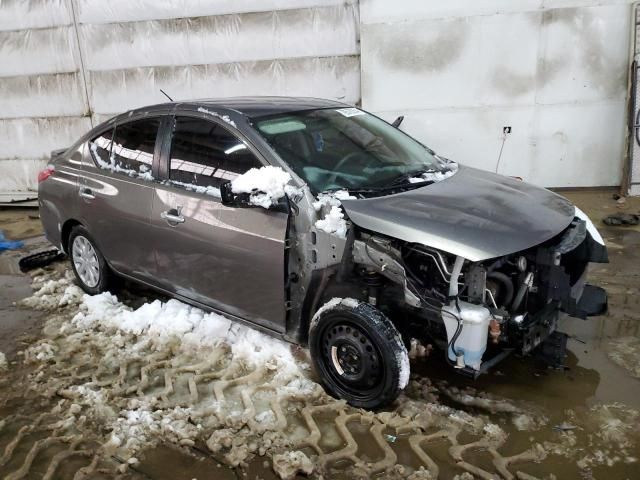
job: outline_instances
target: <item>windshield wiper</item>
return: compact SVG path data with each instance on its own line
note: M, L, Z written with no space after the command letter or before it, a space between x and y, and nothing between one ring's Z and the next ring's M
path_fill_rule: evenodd
M375 187L353 188L345 188L324 190L325 193L329 193L341 190L347 191L350 194L360 195L373 194L377 194L384 193L396 190L404 190L424 186L425 183L434 183L431 181L427 181L419 182L407 184L402 184L382 186Z
M420 176L427 173L435 173L438 171L431 168L418 170L403 174L395 178L388 186L394 186L401 185L408 182L412 178L420 179L420 181L418 182L410 182L415 184L428 183L433 183L432 180L421 179Z

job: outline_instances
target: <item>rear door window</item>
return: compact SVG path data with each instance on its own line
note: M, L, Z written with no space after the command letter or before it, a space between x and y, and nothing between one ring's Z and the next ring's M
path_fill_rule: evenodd
M260 168L262 165L258 158L252 153L244 142L219 124L202 119L184 116L177 116L175 120L171 147L169 177L172 184L203 193L219 196L219 187L225 180L231 180L244 173L251 168Z
M92 155L99 167L106 168L110 166L110 159L114 129L110 129L89 142Z
M160 123L160 118L150 118L116 125L116 129L105 133L90 142L90 147L94 158L100 167L107 170L134 178L140 178L146 180L152 180L152 169L156 140Z

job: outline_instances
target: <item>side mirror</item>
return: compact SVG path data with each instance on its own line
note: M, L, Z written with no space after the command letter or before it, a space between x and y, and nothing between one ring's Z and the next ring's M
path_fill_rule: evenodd
M400 126L404 119L404 116L400 116L396 118L392 124L393 127L397 128Z
M226 181L220 185L220 194L222 202L225 205L238 208L265 208L288 213L289 203L286 195L281 198L275 203L268 207L251 202L251 194L247 193L233 193L231 185L231 181Z
M250 194L244 193L237 194L232 191L231 181L224 181L220 186L220 191L222 203L229 206L240 207L253 207L256 206L250 203Z

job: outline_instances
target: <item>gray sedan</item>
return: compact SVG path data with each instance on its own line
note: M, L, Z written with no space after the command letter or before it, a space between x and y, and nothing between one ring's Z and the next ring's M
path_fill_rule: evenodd
M409 380L408 346L412 339L440 347L453 372L475 377L515 352L528 355L553 336L555 344L562 344L556 332L561 311L583 318L604 312L607 304L605 291L586 283L588 262L607 262L605 244L587 216L559 195L517 180L460 165L440 156L396 127L360 109L333 101L304 98L264 97L167 103L126 112L94 128L70 147L53 152L50 165L39 174L39 201L46 238L68 254L78 283L89 294L105 292L114 276L125 277L204 309L215 311L291 342L309 346L314 365L328 391L358 407L376 407L393 401Z

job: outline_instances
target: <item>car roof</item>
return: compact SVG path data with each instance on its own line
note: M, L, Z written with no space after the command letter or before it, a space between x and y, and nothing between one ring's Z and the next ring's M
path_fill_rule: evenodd
M214 108L220 111L233 111L251 118L266 116L283 113L324 108L342 108L350 106L334 100L308 97L262 96L247 96L241 97L218 98L178 101L142 107L123 113L117 117L122 117L141 112L151 113L167 109L167 107L176 106L185 109L201 107L206 108Z
M196 103L205 106L210 106L231 109L251 118L283 113L324 108L338 108L348 106L343 103L333 100L308 97L261 96L253 97L238 97L215 99L205 99L197 100L187 103Z

